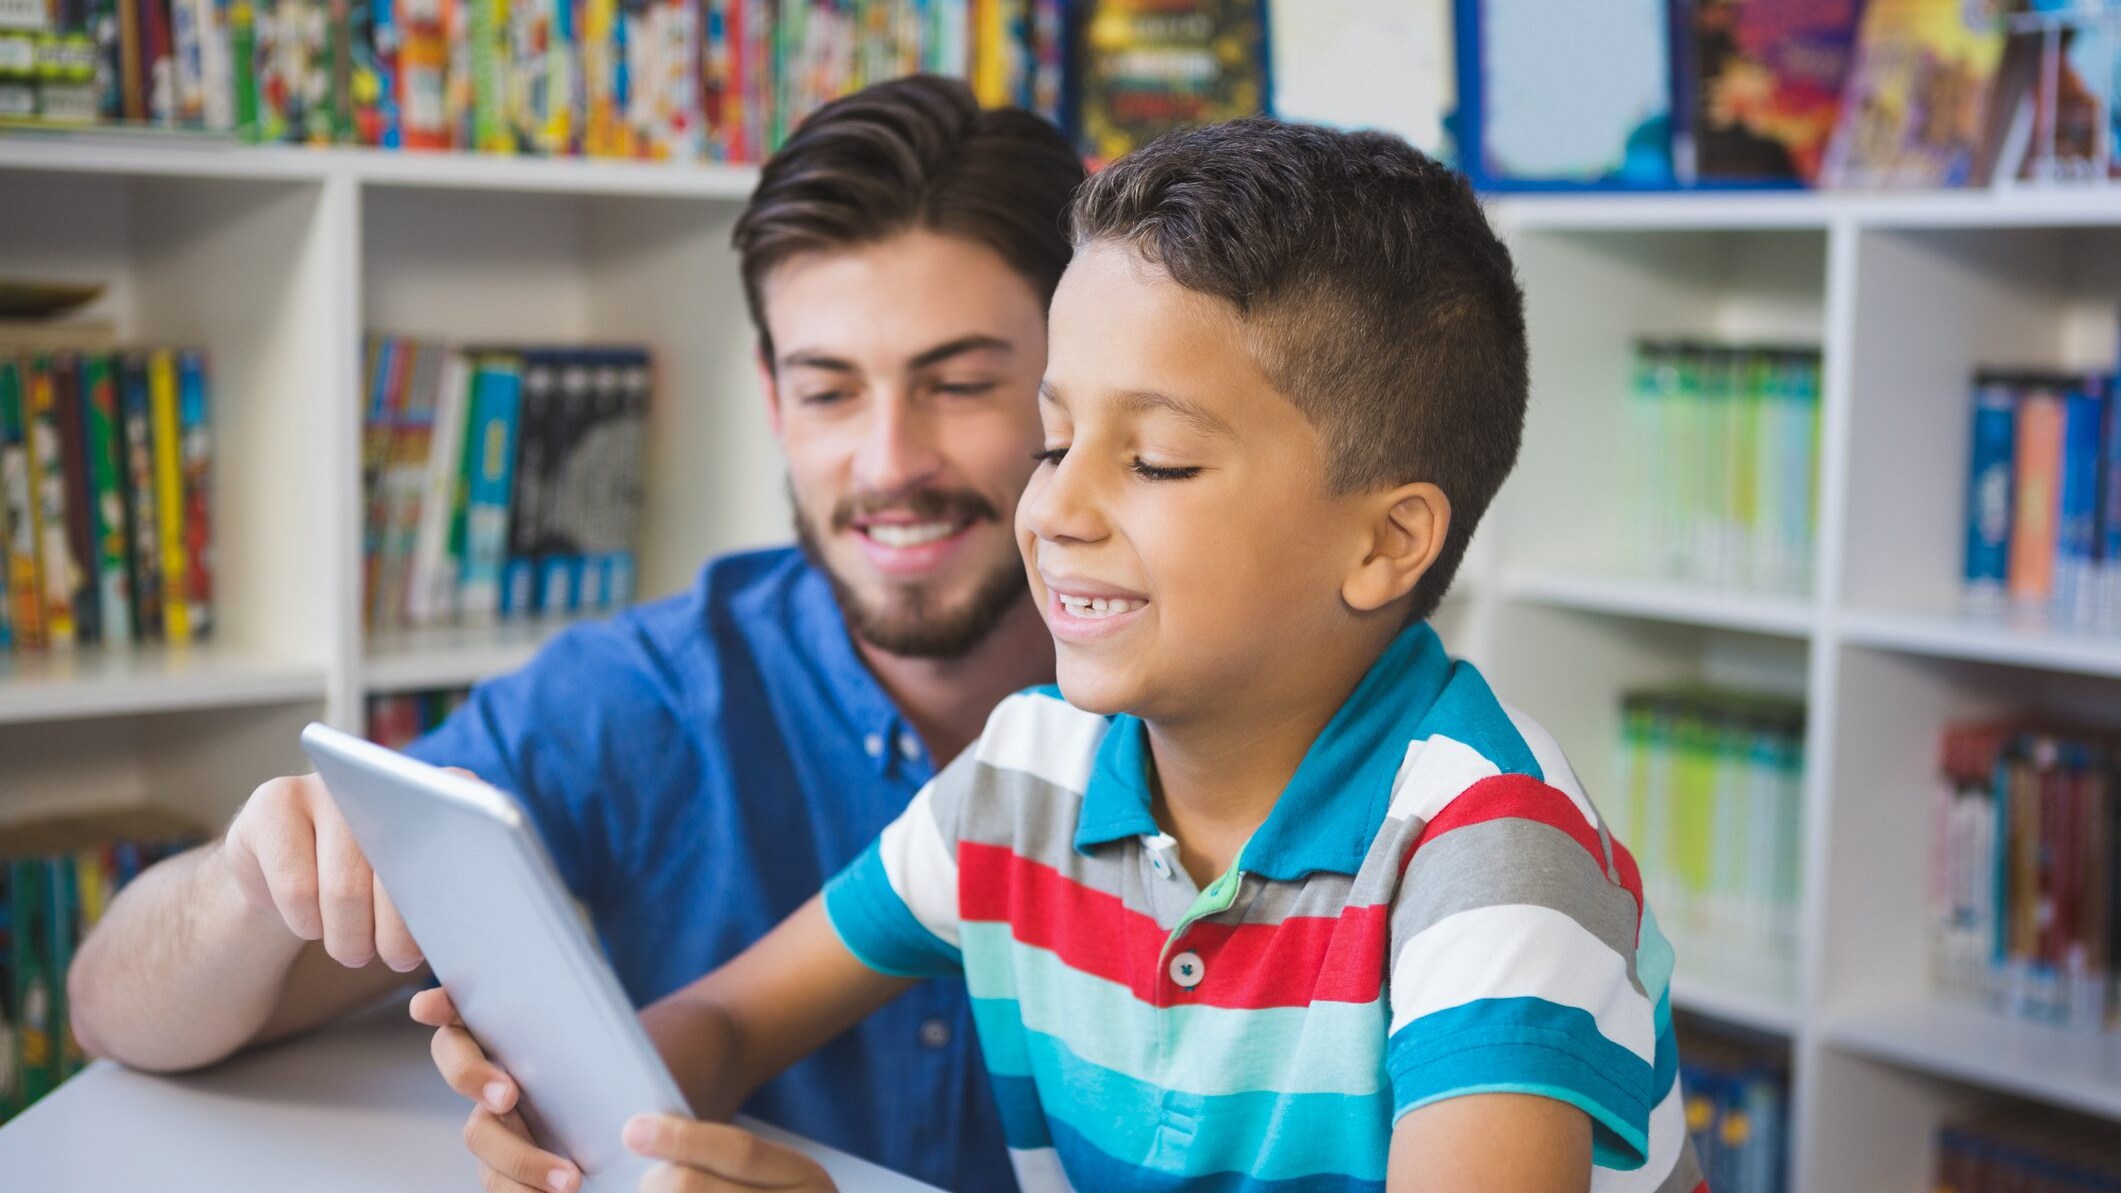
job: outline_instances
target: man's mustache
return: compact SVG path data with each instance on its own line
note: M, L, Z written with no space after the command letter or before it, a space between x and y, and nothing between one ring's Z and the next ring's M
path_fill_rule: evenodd
M1000 511L989 501L973 491L961 489L952 490L928 488L906 493L880 493L860 494L844 499L836 505L831 517L831 526L836 531L848 530L857 519L885 512L905 513L920 521L1000 521Z

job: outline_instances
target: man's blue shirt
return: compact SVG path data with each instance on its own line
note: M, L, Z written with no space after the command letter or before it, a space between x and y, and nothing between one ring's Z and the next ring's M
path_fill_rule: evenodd
M692 591L564 631L523 670L478 686L465 706L408 752L431 763L464 767L521 797L567 883L590 912L621 982L638 1006L651 1002L723 964L790 914L858 856L934 774L927 750L857 654L828 583L792 548L727 556L708 563ZM952 1190L1015 1188L961 981L927 981L761 1089L744 1109L757 1117Z

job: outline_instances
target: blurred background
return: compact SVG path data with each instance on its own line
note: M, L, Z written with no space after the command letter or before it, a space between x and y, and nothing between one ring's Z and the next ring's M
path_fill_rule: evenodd
M520 666L559 626L682 588L709 555L789 535L728 233L763 159L820 103L916 70L966 77L984 102L1043 112L1100 165L1170 128L1254 113L1395 132L1470 175L1516 256L1529 301L1534 397L1524 454L1436 621L1448 642L1557 733L1617 834L1632 846L1679 960L1670 1008L1683 1024L1690 1121L1719 1193L2120 1191L2121 783L2121 428L2113 378L2121 313L2121 7L2085 0L27 0L0 0L0 1089L1 1119L77 1069L57 976L114 889L167 848L217 830L256 782L302 768L294 734L312 718L404 743L448 713L468 685ZM467 549L466 519L507 528Z

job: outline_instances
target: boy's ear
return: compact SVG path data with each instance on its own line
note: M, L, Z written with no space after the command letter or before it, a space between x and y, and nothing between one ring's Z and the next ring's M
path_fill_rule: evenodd
M1449 499L1439 487L1429 482L1415 482L1368 496L1364 503L1370 514L1364 556L1343 582L1343 600L1362 613L1382 609L1410 593L1442 551L1450 527L1451 511Z

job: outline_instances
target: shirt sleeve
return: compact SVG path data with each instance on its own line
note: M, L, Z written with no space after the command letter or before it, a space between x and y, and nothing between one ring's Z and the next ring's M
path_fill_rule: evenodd
M977 745L964 751L915 795L904 812L850 865L827 883L824 892L826 914L839 938L860 961L879 973L900 977L960 976L964 970L959 944L960 911L957 854L961 815L977 766Z
M1605 1168L1636 1169L1646 1163L1656 1050L1653 1005L1637 972L1636 955L1641 912L1639 880L1614 855L1600 827L1564 792L1524 775L1504 775L1475 782L1441 809L1418 835L1391 910L1388 994L1392 1017L1385 1061L1394 1092L1395 1117L1448 1098L1496 1091L1552 1097L1583 1109L1593 1123L1594 1163Z
M628 825L625 813L636 801L611 798L613 789L637 780L638 758L692 757L669 693L663 690L637 630L624 615L611 621L573 626L554 638L523 669L476 686L467 699L443 724L405 749L408 755L434 765L461 767L518 798L573 895L593 907L599 904L598 882L624 872L642 829Z

